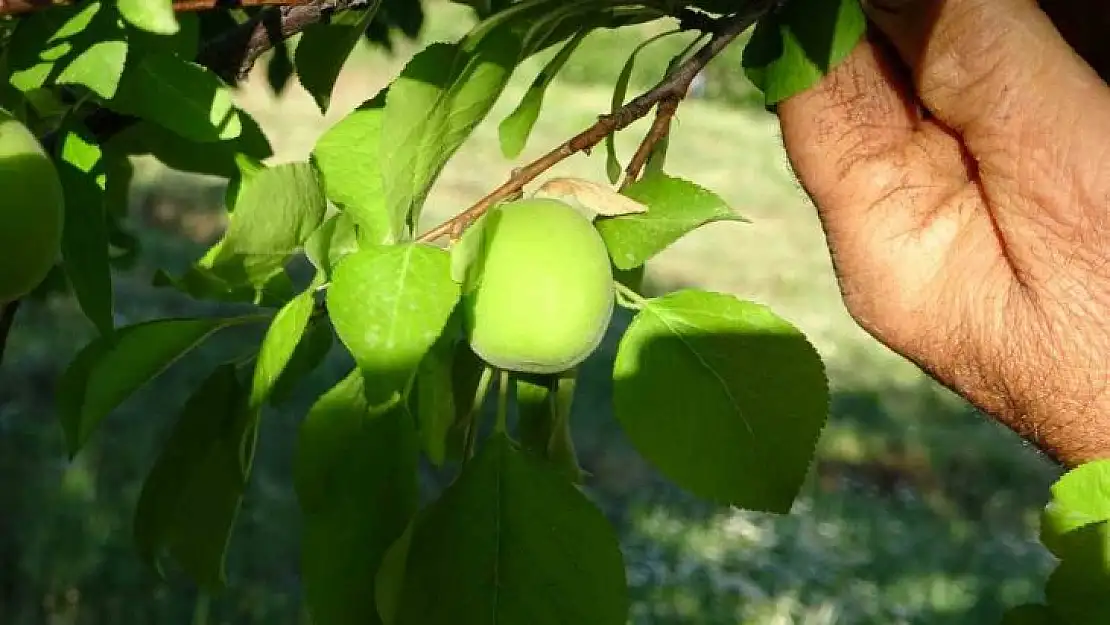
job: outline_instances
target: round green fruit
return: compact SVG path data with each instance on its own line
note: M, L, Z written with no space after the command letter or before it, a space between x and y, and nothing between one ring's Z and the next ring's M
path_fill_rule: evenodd
M566 203L549 199L527 199L501 205L488 213L481 227L482 243L477 257L474 286L466 293L464 303L470 346L483 360L501 369L529 373L553 373L565 371L578 365L597 348L609 324L614 306L614 284L607 248L590 220Z
M0 304L12 301L25 295L42 282L57 258L61 244L64 203L62 186L53 163L31 131L7 111L0 109L0 249L4 253L0 265Z

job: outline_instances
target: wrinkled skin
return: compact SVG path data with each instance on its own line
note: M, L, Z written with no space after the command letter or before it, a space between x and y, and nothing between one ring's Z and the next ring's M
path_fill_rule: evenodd
M862 44L818 86L783 103L779 109L785 146L797 175L818 209L846 305L855 319L872 335L1067 466L1110 455L1110 169L1110 88L1101 76L1110 75L1110 3L1049 0L1043 5L1074 43L1072 47L1033 0L874 0L864 3L876 27Z

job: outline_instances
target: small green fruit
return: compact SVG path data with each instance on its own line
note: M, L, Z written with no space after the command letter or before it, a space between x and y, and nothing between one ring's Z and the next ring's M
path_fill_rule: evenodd
M64 204L62 186L53 163L31 131L7 111L0 109L0 247L5 257L0 263L0 303L6 303L24 296L42 282L57 258L61 244Z
M564 202L547 199L528 199L501 205L490 212L481 226L482 243L475 262L474 282L464 297L467 327L471 348L485 361L501 369L529 373L556 373L574 368L597 348L610 322L614 304L614 287L610 261L605 244L589 219Z

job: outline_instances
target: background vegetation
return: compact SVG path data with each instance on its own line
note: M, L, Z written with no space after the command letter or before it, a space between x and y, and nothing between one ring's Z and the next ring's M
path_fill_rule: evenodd
M982 418L855 327L840 304L819 225L787 167L774 118L754 105L756 95L741 73L739 44L707 69L702 99L682 106L671 148L669 172L694 177L754 221L750 224L716 224L693 233L649 265L649 284L669 288L691 284L770 303L812 338L829 365L834 394L832 419L821 441L818 462L794 515L779 517L708 507L676 491L630 452L603 401L615 345L610 340L586 365L575 417L590 492L620 529L630 569L634 623L683 624L979 623L997 621L1005 607L1036 598L1052 563L1036 539L1036 517L1058 472L1012 435ZM162 407L181 404L189 391L239 336L228 333L127 402L74 461L68 463L53 412L55 376L92 332L72 301L59 299L22 310L0 378L0 624L307 624L297 577L299 519L288 466L297 424L315 396L335 383L349 366L336 352L287 410L270 412L228 566L230 591L215 597L198 596L190 585L174 577L162 584L142 568L133 549L130 518L139 487L170 424ZM118 324L189 312L202 305L149 285L154 266L180 270L220 233L223 188L208 179L168 172L153 162L140 161L134 189L135 217L148 242L142 263L117 281ZM281 161L305 157L326 125L375 93L415 49L398 42L392 55L368 49L351 59L326 120L293 81L279 97L256 75L240 92L239 101L263 125ZM653 30L643 28L591 34L553 89L522 163L584 127L609 106L608 90L630 50ZM435 222L467 205L503 178L511 166L497 148L496 123L514 107L532 74L521 70L494 114L448 168L430 200L424 219ZM461 7L431 2L421 41L444 39L465 32L470 15ZM663 40L644 51L632 84L650 87L685 38ZM551 173L589 176L603 167L581 156ZM635 148L631 131L618 146L624 156ZM427 473L429 493L439 486L435 473Z

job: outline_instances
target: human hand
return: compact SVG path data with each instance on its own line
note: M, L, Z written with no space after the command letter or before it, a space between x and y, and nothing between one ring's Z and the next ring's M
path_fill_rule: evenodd
M869 333L1067 466L1110 455L1110 88L1065 39L1033 0L884 0L873 0L867 11L881 31L860 46L819 85L782 103L778 109L785 146L799 179L817 206L848 311ZM1084 4L1105 15L1100 2L1057 0L1051 3L1069 16Z

